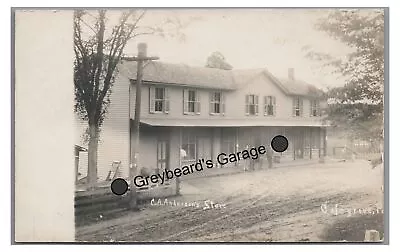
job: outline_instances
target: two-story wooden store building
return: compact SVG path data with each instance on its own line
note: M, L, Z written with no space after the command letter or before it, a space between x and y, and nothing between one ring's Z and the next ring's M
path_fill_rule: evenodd
M295 79L293 69L289 69L288 79L284 80L275 78L267 69L233 70L224 70L158 62L150 62L145 65L143 76L140 135L140 160L139 167L146 167L152 170L165 168L174 169L180 166L180 147L188 153L182 163L194 161L200 158L216 160L216 156L221 152L230 153L243 150L247 145L256 146L269 144L272 137L278 134L285 135L289 141L289 149L282 154L284 159L316 159L326 153L325 148L326 132L320 116L321 92L315 87ZM124 61L119 65L119 73L113 88L109 113L102 129L99 149L98 172L100 181L105 179L114 161L120 161L122 177L128 176L129 158L129 141L131 133L129 126L129 113L134 118L135 95L136 63ZM87 165L80 165L81 173L86 173Z

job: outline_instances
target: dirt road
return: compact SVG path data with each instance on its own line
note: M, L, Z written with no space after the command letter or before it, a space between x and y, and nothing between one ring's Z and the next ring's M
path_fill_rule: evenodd
M321 235L326 227L339 219L348 218L345 214L336 215L332 212L323 211L322 205L328 206L328 211L337 204L336 209L373 208L382 208L383 195L380 189L381 178L380 173L372 170L367 162L357 161L353 163L332 163L272 169L219 177L208 177L182 182L182 196L166 200L172 204L174 200L180 206L162 205L157 205L158 197L139 212L124 212L117 218L77 228L75 237L79 241L221 241L227 242L234 241L321 241ZM210 201L215 202L217 208L203 209L206 205L205 200L210 207ZM161 197L160 202L165 203L165 199Z

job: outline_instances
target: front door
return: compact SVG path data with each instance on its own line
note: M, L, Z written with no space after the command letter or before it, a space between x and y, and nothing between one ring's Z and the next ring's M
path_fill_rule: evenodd
M294 141L294 147L295 155L295 159L302 159L304 156L304 130L300 128L300 129L295 130Z
M160 138L157 142L157 167L156 174L161 173L165 169L169 169L169 142L166 140L160 140Z

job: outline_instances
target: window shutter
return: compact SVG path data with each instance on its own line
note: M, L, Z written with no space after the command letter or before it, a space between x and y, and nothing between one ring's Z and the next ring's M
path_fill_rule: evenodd
M246 95L245 98L245 114L248 115L249 115L249 95Z
M213 102L212 104L214 92L210 92L209 95L209 112L210 114L214 113L214 109Z
M300 104L300 116L303 116L303 99L299 98Z
M183 91L183 111L184 109L183 113L186 114L188 113L188 91L189 90L185 89Z
M267 96L264 96L264 116L267 115L268 108L266 107L268 106L267 101Z
M318 100L316 100L317 110L317 114L318 116L322 116L322 115L320 107L320 101Z
M294 97L292 101L292 116L296 116L296 97Z
M221 91L220 95L221 93L221 112L223 116L225 113L225 96Z
M258 115L259 108L258 95L255 95L255 114Z
M164 90L164 101L165 103L164 112L167 113L169 112L169 91L167 87L165 87Z
M195 100L196 98L195 106L195 110L196 114L200 114L200 101L199 92L197 91L195 91Z
M272 98L273 102L272 100L273 104L273 116L276 116L276 98L274 95Z
M314 100L311 100L310 98L310 117L314 116L313 115L313 110Z
M154 86L150 86L149 89L149 111L150 113L154 113L155 111L155 90Z

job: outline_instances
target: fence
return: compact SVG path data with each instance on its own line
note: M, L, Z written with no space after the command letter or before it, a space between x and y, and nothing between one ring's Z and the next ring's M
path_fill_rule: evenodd
M365 151L357 151L346 146L342 146L338 147L333 147L332 150L332 156L333 158L342 159L359 159L372 160L380 158L381 154L380 152L372 152L367 150Z

